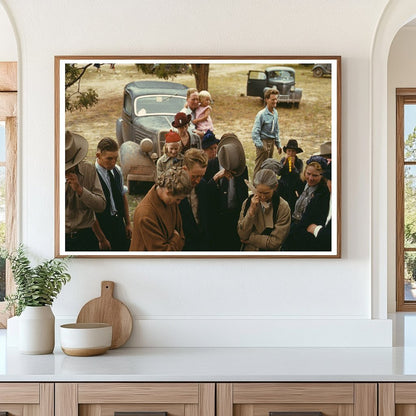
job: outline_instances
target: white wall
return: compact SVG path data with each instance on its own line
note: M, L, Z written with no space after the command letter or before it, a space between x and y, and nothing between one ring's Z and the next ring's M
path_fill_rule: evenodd
M12 23L7 14L5 9L0 1L0 37L1 41L0 50L0 61L18 61L18 51L15 33L13 28Z
M72 320L86 301L99 295L100 280L115 280L116 296L128 305L137 322L131 345L391 345L390 323L385 319L387 310L383 305L372 311L372 289L374 285L372 249L372 208L370 102L371 51L374 34L387 0L321 0L318 4L305 0L228 1L215 0L195 6L188 1L162 2L129 0L111 1L0 0L8 8L20 38L21 95L20 120L21 239L36 256L51 257L54 252L54 84L53 59L55 55L315 55L341 55L342 62L342 259L206 259L202 260L180 259L73 259L71 268L72 280L64 289L54 306L55 313L61 320ZM379 300L387 297L382 288L377 295Z
M414 45L416 45L416 26L406 26L399 31L395 37L391 45L388 63L388 150L389 155L387 169L390 173L394 173L396 168L396 120L395 116L396 106L396 88L416 88L416 54L413 53ZM389 311L395 311L396 283L395 275L396 271L395 254L396 247L394 239L390 239L388 247L389 253L389 277L388 300ZM396 194L396 183L394 174L388 175L388 188L389 234L394 236L396 228L395 225L396 213L395 204Z

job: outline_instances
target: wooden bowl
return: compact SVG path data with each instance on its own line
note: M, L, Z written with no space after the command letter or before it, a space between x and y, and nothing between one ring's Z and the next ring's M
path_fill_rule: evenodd
M64 353L71 356L91 356L103 354L110 348L112 339L112 326L105 323L73 323L61 325L60 329L61 347Z

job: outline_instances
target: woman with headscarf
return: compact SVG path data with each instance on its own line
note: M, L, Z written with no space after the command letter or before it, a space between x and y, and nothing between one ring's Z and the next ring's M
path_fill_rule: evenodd
M254 178L254 192L243 204L237 228L242 244L242 250L260 251L271 250L280 250L282 244L286 238L289 232L291 220L291 214L289 205L284 199L280 197L278 190L278 179L275 173L269 169L261 169L256 174Z
M289 235L283 246L282 250L287 251L310 251L310 246L308 243L306 228L312 221L318 224L324 223L327 217L330 198L330 193L326 183L325 177L323 176L328 167L326 159L320 156L313 156L306 162L305 175L306 182L304 190L296 202L294 211L292 215L292 223Z
M312 199L317 196L325 200L329 200L329 193L323 173L327 168L327 163L326 159L320 156L312 156L307 160L304 172L305 184L303 191L297 200L295 206L292 216L292 222L297 223L301 220L306 208Z

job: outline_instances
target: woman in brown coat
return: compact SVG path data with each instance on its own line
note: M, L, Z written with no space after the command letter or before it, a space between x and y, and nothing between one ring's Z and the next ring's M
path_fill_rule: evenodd
M278 185L278 179L275 173L269 169L261 169L256 174L254 180L254 192L243 204L237 228L242 244L242 250L249 251L276 251L281 249L282 244L289 233L291 221L291 212L288 203L281 197L277 191Z
M191 191L192 188L189 175L180 168L171 168L161 174L156 183L150 190L136 208L134 213L133 230L130 251L181 251L184 245L185 238L183 233L181 216L178 205Z

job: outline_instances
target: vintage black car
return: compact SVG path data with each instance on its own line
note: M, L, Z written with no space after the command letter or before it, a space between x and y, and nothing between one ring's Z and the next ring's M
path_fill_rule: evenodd
M312 69L314 78L315 77L322 77L325 75L330 75L331 77L332 69L332 65L330 64L315 64L313 68Z
M280 66L282 67L271 67L267 68L263 71L254 70L250 70L248 74L247 87L247 96L257 96L264 99L264 93L267 88L276 88L279 92L278 103L288 103L289 105L293 105L298 109L302 96L302 89L298 88L295 88L295 71L293 68Z
M156 171L155 162L162 154L165 141L165 135L172 127L171 123L174 119L175 114L184 107L186 100L187 86L177 83L162 81L138 81L127 84L124 89L124 102L121 116L116 123L116 135L120 148L120 164L130 189L133 182L154 182Z

